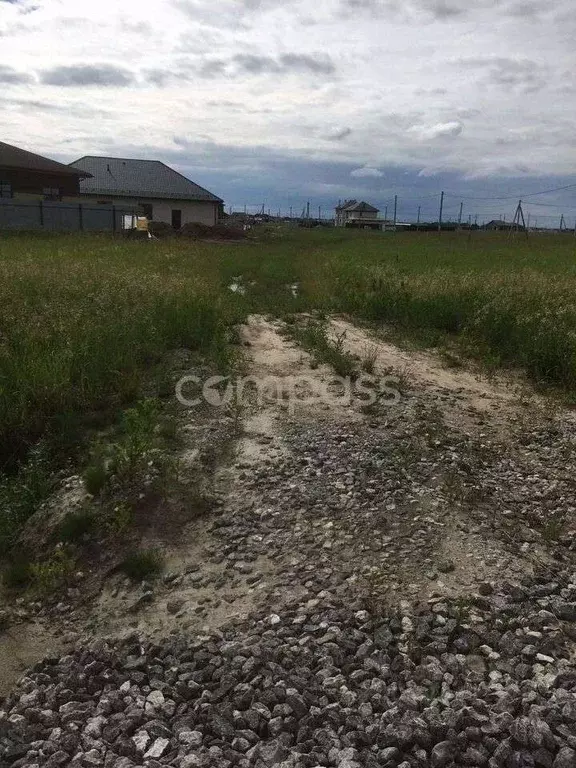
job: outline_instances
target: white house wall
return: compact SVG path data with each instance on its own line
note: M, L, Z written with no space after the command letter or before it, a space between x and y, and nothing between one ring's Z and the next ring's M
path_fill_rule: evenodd
M83 195L73 200L94 203L99 199L123 207L136 207L142 204L151 204L153 209L153 220L164 222L168 224L172 224L172 210L180 210L182 214L182 225L189 223L199 223L212 226L218 223L219 203L172 200L156 200L152 199L103 196L87 195Z

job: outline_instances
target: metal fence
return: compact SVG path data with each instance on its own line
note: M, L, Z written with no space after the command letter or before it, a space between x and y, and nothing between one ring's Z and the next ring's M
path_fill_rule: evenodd
M56 201L4 199L0 198L0 229L64 231L119 231L132 227L133 217L139 212L133 207L116 206L111 204L73 203Z

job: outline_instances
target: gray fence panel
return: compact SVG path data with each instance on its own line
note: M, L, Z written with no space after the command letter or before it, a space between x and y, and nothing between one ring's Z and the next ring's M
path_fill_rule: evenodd
M42 227L39 205L37 201L20 201L16 202L10 199L0 199L0 228L21 229L38 229Z
M98 231L107 230L112 230L114 226L114 218L112 206L83 206L83 228L86 230Z
M43 205L44 228L55 231L80 230L80 218L78 205L63 203L52 201L45 201Z
M138 213L135 208L101 205L96 206L83 203L71 203L56 201L23 200L5 199L0 198L0 229L15 229L20 230L43 229L51 231L122 231L124 215L132 215Z

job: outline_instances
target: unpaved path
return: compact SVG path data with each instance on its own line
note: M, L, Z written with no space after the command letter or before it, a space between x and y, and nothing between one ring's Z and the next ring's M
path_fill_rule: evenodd
M87 604L64 606L59 623L61 640L82 641L89 637L211 632L262 609L277 615L286 603L297 599L310 606L329 593L347 601L362 595L379 604L435 600L444 595L468 597L480 583L516 581L551 561L550 544L560 559L570 559L570 536L573 524L574 422L535 408L528 421L513 389L500 381L482 381L464 369L445 369L433 355L409 352L374 337L343 319L334 319L332 329L356 355L375 354L375 375L399 375L400 397L393 405L382 400L373 409L363 409L361 401L330 400L248 396L234 416L239 425L235 454L215 473L214 508L180 528L168 543L149 532L143 535L142 545L162 545L168 558L168 572L160 583L134 586L117 575L107 580L101 593ZM314 365L309 355L286 337L281 323L254 316L242 329L247 373L256 380L284 381L302 376L322 391L333 377L330 368ZM45 629L29 626L22 631L21 654L26 662L36 659ZM197 455L194 439L195 411L189 411L191 441L186 456L191 472ZM7 665L4 682L11 683L20 663ZM554 541L545 527L562 514L562 525L553 527ZM10 644L5 635L0 651L10 655ZM214 423L225 417L215 408Z

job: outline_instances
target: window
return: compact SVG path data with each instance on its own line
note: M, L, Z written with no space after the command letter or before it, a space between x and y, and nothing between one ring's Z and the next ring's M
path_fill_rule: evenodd
M141 207L147 219L152 220L153 218L153 208L152 204L146 203L142 203Z
M0 198L12 198L12 186L10 182L2 181L0 179Z
M43 189L43 195L45 200L61 200L62 196L60 188L51 187L47 187Z

